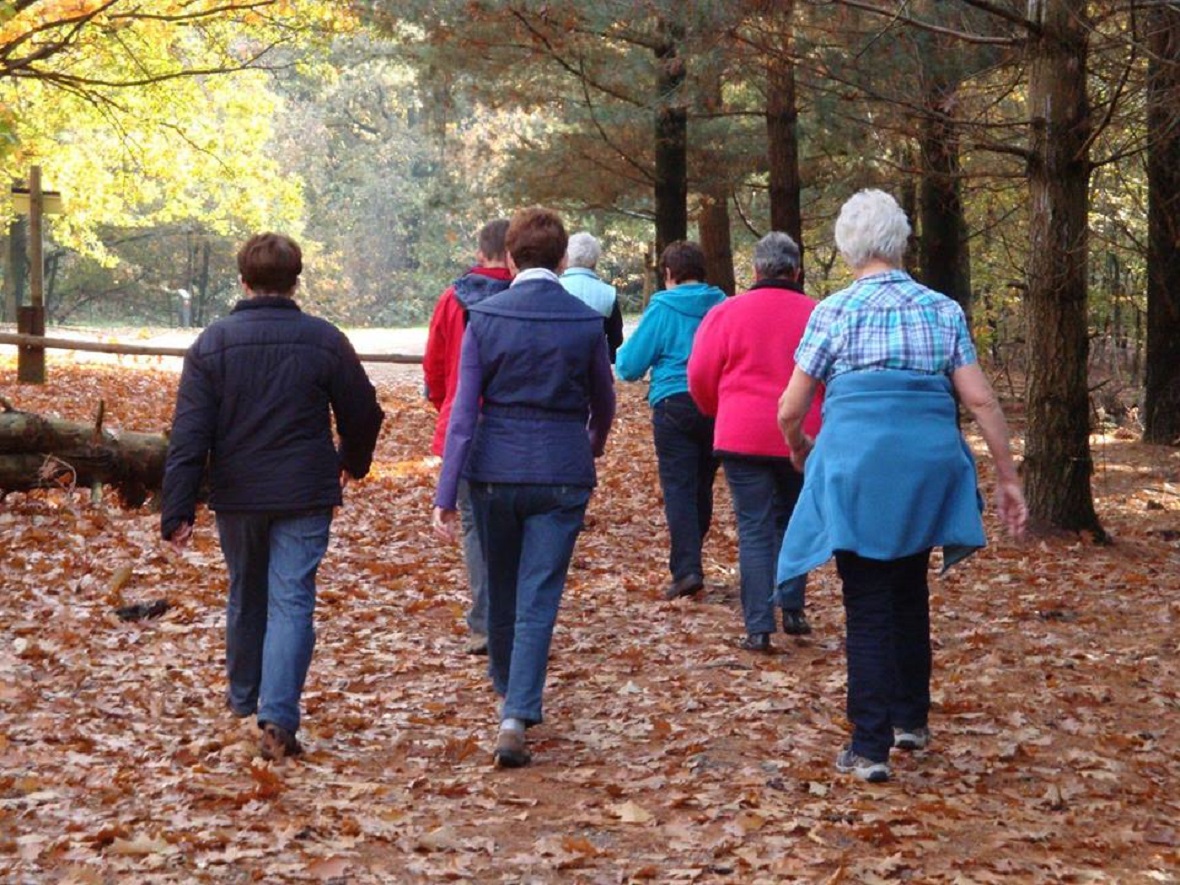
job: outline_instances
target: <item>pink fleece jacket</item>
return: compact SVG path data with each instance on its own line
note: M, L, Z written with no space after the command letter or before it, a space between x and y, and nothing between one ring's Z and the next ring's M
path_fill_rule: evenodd
M816 303L793 284L779 279L759 282L752 289L726 301L708 313L696 334L687 368L690 393L703 414L715 416L714 448L717 453L789 458L790 454L777 425L777 403L795 368L794 354ZM803 425L804 431L813 437L819 432L823 390L815 398Z

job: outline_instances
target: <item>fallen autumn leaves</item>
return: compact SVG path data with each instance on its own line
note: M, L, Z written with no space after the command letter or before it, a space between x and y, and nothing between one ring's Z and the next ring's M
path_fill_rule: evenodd
M350 488L321 574L318 645L307 692L303 759L272 765L255 759L256 728L228 716L222 702L224 573L211 520L202 515L191 551L178 557L158 541L154 514L92 508L83 492L12 494L0 511L0 872L13 882L469 881L922 882L1059 881L1175 882L1180 864L1180 741L1177 619L1180 614L1180 451L1115 440L1097 442L1099 509L1117 544L1098 548L1076 538L1046 538L1017 546L1002 540L932 585L936 650L934 742L927 752L894 756L894 782L877 788L836 776L831 761L844 738L842 612L831 566L813 576L808 605L816 633L802 641L774 638L783 653L763 657L739 651L735 537L723 480L718 482L718 525L708 541L708 590L701 601L663 602L665 541L646 412L639 389L622 386L620 419L577 552L555 640L544 724L534 732L535 766L511 773L489 767L496 708L479 659L461 654L465 598L458 550L437 545L427 525L436 467L426 460L432 417L413 370L388 370L377 381L388 417L372 478ZM3 392L18 408L82 420L105 398L109 426L156 432L167 425L177 376L155 371L51 365L47 387L16 386L12 361L0 363ZM123 622L114 607L164 597L172 606L162 618Z

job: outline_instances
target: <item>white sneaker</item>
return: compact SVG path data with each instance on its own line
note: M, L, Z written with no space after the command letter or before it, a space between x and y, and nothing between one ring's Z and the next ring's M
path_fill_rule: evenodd
M894 735L893 746L899 749L912 751L925 749L930 740L930 732L927 726L912 728L893 728Z

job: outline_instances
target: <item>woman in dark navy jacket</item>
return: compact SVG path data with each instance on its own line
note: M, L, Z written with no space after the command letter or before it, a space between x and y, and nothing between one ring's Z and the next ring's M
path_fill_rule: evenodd
M226 631L227 707L240 718L257 713L263 757L276 758L299 754L300 699L315 643L314 616L317 570L328 545L333 509L341 505L344 480L367 475L383 415L374 389L346 336L329 322L303 313L293 299L302 266L301 251L293 239L267 232L250 238L237 255L245 295L229 315L208 326L187 352L179 387L163 483L161 529L164 538L183 548L191 537L200 485L208 463L210 498L229 575Z
M469 482L475 519L488 566L489 610L489 672L494 689L503 699L500 731L494 754L496 767L521 767L530 761L524 729L542 721L542 696L551 639L573 549L596 477L593 459L602 454L615 410L613 382L601 315L564 290L557 276L569 239L557 214L536 206L516 212L506 235L509 268L516 274L511 287L473 307L462 347L459 384L451 417L433 517L434 529L447 538L455 537L457 484L461 476Z

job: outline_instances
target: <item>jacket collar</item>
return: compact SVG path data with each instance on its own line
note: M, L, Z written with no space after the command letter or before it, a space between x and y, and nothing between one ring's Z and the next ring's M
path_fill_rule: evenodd
M801 285L794 281L780 278L772 278L757 281L750 287L750 291L757 289L768 288L773 288L793 291L801 294L805 294L804 290Z
M236 303L232 311L234 313L249 310L267 308L291 309L297 311L301 309L291 297L272 295L258 295L253 297L240 300Z
M513 281L512 286L522 283L534 280L548 280L554 282L559 282L559 279L553 271L546 268L530 268L525 270L519 271Z

